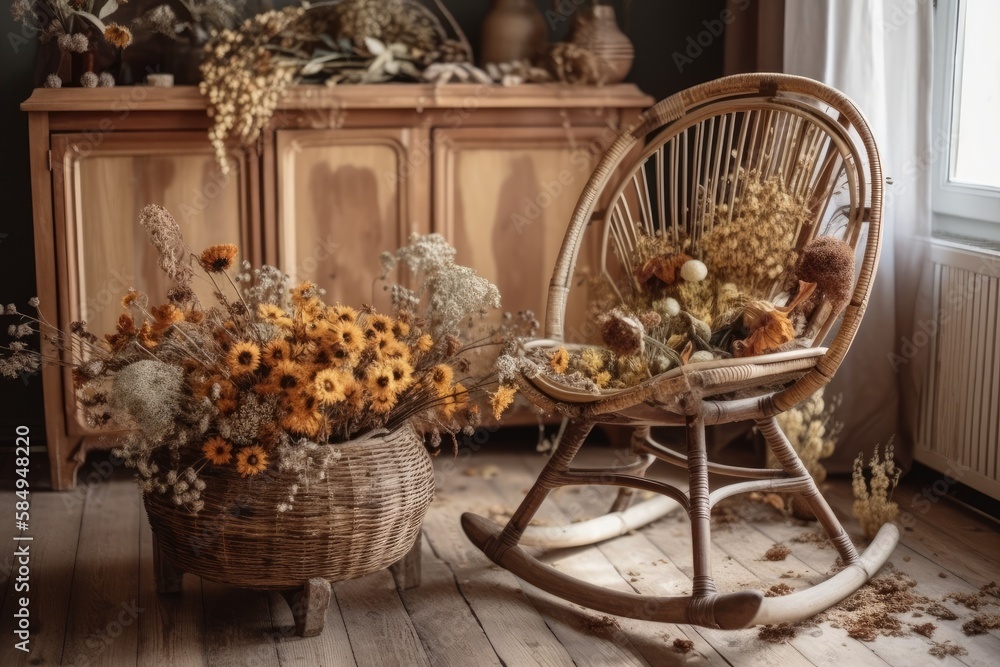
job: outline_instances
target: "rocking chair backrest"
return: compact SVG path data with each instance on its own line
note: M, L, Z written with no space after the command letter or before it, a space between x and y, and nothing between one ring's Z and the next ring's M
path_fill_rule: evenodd
M865 117L850 99L834 89L808 78L779 74L742 74L715 80L675 94L646 111L635 127L622 133L609 148L584 189L565 236L550 285L546 319L546 337L563 341L567 299L585 235L590 249L600 243L601 273L619 297L631 282L615 279L632 273L629 257L641 235L696 241L727 216L730 220L749 182L777 179L783 191L805 202L811 215L797 230L796 247L800 249L815 236L836 236L862 253L850 302L826 353L808 374L772 398L777 409L784 410L809 396L831 379L851 344L867 306L880 251L883 183L879 153ZM815 310L810 323L815 347L823 344L839 316L826 302Z

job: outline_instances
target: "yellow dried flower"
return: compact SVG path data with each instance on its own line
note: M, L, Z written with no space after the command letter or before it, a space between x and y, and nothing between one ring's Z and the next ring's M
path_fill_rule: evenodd
M259 365L261 358L261 352L257 344L251 341L242 341L233 345L230 349L226 357L226 363L231 375L235 377L241 377L255 372Z
M428 334L424 334L419 337L414 346L418 351L423 352L427 352L432 348L434 343L432 337Z
M348 374L338 370L328 369L319 371L316 376L313 387L319 404L330 405L346 400L345 389L353 383L353 378Z
M366 385L369 392L374 398L385 400L391 398L395 398L397 394L397 384L395 378L394 370L391 364L385 362L381 362L372 365L366 372Z
M431 369L428 376L428 380L431 386L439 397L447 396L451 388L451 383L453 379L453 369L448 364L438 364Z
M499 420L504 411L512 404L516 393L516 388L512 386L500 386L495 393L491 395L490 401L493 414L495 419Z
M332 322L340 321L353 323L356 322L359 313L353 308L339 304L329 309L327 313L327 318Z
M549 364L551 369L558 374L564 374L568 368L569 364L569 354L565 347L561 346L551 354Z
M579 360L579 365L582 372L591 377L596 376L605 367L605 361L601 352L594 348L586 348L581 352Z

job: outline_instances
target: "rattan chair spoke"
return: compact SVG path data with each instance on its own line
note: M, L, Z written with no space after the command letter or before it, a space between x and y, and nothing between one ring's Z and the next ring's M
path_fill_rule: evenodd
M798 249L817 236L834 236L850 244L861 257L850 302L842 310L826 300L814 309L806 328L808 348L753 357L685 365L629 389L594 396L562 387L542 377L519 378L521 392L540 408L564 416L569 423L555 451L505 527L468 512L461 520L467 536L493 561L532 584L566 600L607 613L642 619L728 628L801 620L826 609L854 592L882 567L898 540L898 529L887 523L863 553L859 553L773 417L814 394L832 378L848 350L868 304L881 244L883 180L877 147L861 111L842 93L811 79L778 74L750 74L723 78L681 92L648 109L636 126L618 136L594 171L570 222L550 283L544 346L564 344L567 303L579 257L598 263L602 277L623 300L633 283L618 278L632 274L631 258L641 235L698 240L718 223L728 224L751 179L778 179L784 188L807 203L809 214L795 232ZM794 493L813 511L846 566L822 583L784 597L767 599L758 591L718 592L711 570L711 508L725 498L757 490ZM690 596L652 597L604 589L565 575L528 554L520 545L549 547L580 546L623 534L681 508L690 517L694 572ZM552 489L581 484L612 485L622 487L608 514L571 528L527 526ZM708 461L705 426L738 421L756 422L780 469L734 467ZM572 463L596 423L634 426L629 465L596 470L572 468ZM644 477L653 459L686 468L687 489ZM684 426L686 451L676 452L651 438L650 426ZM658 497L630 506L634 490L653 491ZM710 472L734 480L713 489L708 485ZM777 280L770 297L780 296Z

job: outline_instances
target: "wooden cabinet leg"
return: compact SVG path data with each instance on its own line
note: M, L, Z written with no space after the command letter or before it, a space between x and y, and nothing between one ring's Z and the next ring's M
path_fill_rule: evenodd
M412 547L402 559L390 566L390 570L394 577L396 582L397 588L401 590L407 590L419 586L421 579L421 560L422 534L418 533L417 537Z
M183 571L174 566L164 555L158 543L158 540L154 532L152 537L153 555L153 561L155 584L155 589L158 594L177 594L181 592L182 588Z
M299 637L312 637L321 634L324 628L326 613L332 599L332 588L330 583L322 578L312 578L299 590L287 591L282 593L289 605L294 619L297 633Z

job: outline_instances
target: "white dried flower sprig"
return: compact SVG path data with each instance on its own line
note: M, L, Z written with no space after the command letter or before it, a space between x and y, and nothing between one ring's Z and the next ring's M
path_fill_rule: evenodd
M866 537L871 540L884 524L894 520L899 515L899 506L890 499L902 473L895 465L892 438L885 447L884 458L880 457L878 444L875 448L869 464L870 481L866 482L864 470L864 456L860 452L854 463L852 478L852 489L855 500L852 506L852 512L859 522Z

